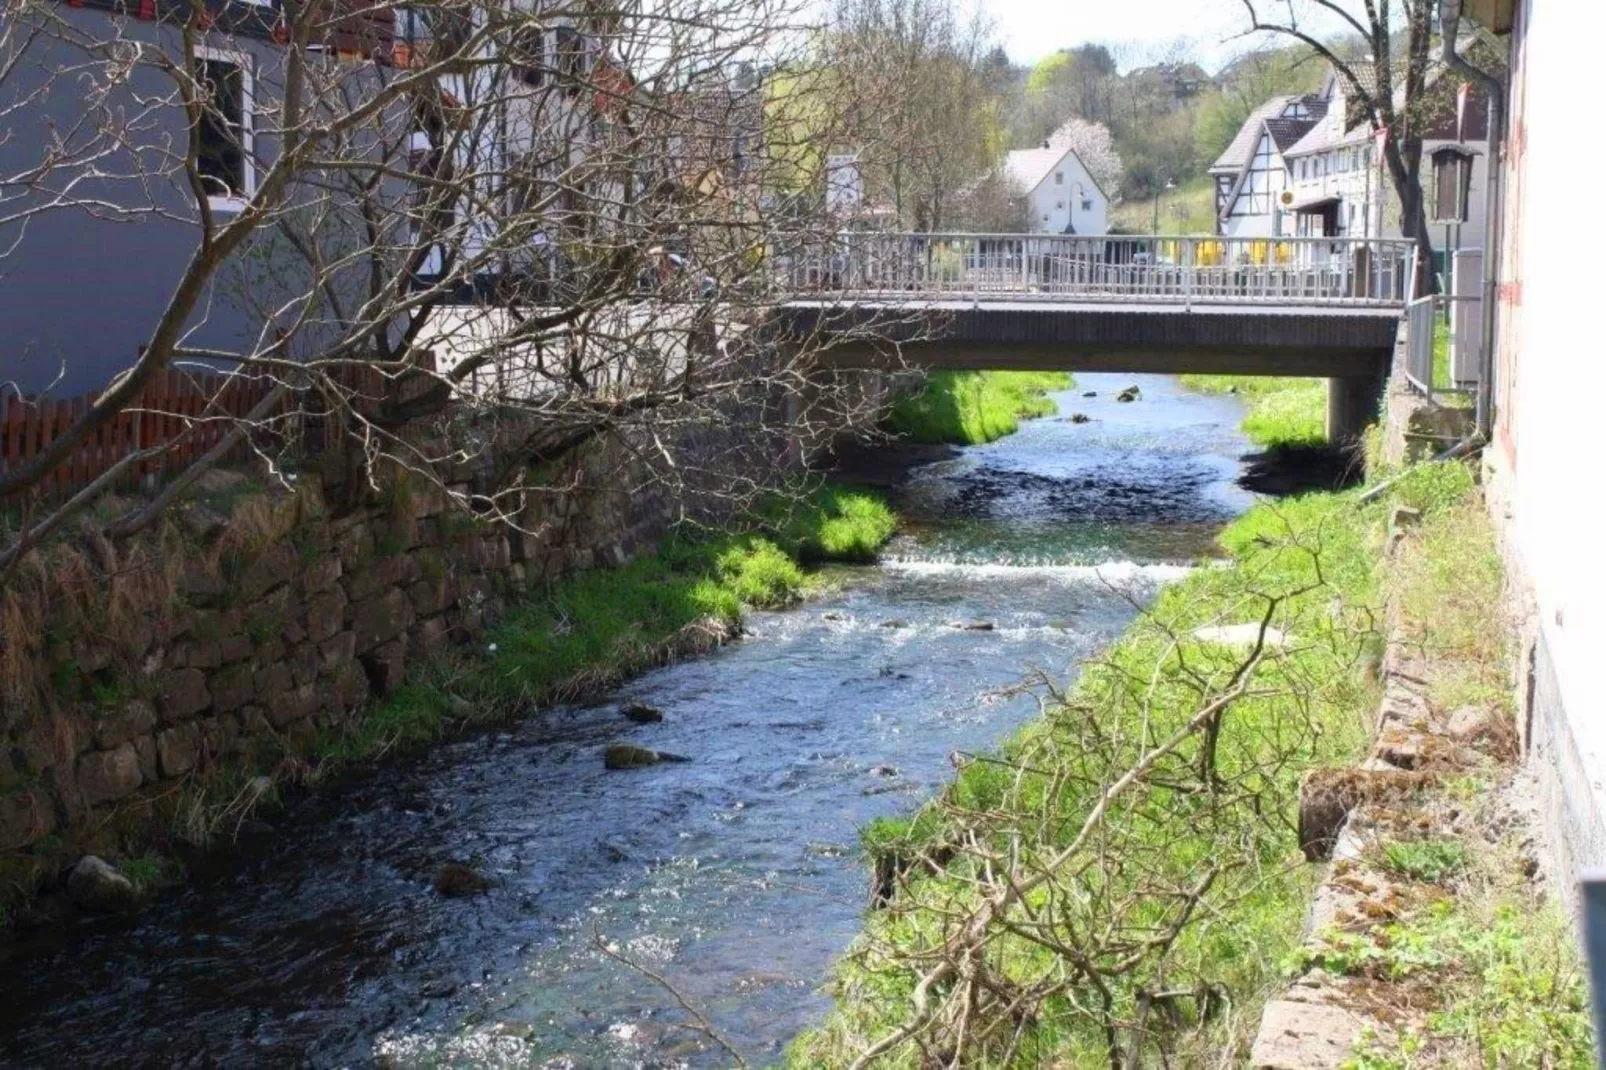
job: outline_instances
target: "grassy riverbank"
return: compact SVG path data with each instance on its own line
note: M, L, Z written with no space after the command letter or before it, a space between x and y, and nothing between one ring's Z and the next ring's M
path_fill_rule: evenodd
M567 576L513 607L476 652L449 657L425 668L395 695L374 705L354 729L322 740L319 758L338 763L368 759L393 747L423 744L471 721L495 719L539 705L597 693L655 665L713 647L735 635L743 606L777 608L800 600L815 582L805 567L818 562L868 562L896 528L896 516L877 496L848 488L827 484L801 499L776 498L736 534L698 533L669 537L658 551L619 566Z
M1244 402L1246 412L1241 428L1251 440L1268 449L1323 444L1326 440L1327 383L1323 378L1307 378L1186 374L1179 379L1186 388L1204 393L1235 394Z
M1180 1062L1233 1045L1255 1026L1259 1004L1298 942L1314 874L1300 856L1294 827L1299 779L1309 769L1351 763L1361 753L1377 698L1375 671L1381 652L1385 577L1379 561L1389 511L1397 503L1419 508L1431 522L1472 493L1465 469L1441 465L1414 471L1383 500L1361 507L1353 494L1318 494L1259 505L1222 534L1229 565L1200 569L1162 592L1155 606L1067 690L1045 690L1045 713L993 754L972 756L941 796L909 819L879 822L864 837L892 901L868 917L864 933L836 970L836 1012L788 1052L794 1067L842 1066L874 1046L884 1052L877 1067L916 1067L922 1045L970 1065L1108 1066L1140 1036L1141 1065L1159 1064L1162 1049Z
M1049 415L1055 411L1054 403L1045 396L1050 391L1069 389L1075 384L1070 374L1054 372L966 371L930 373L921 391L895 404L883 423L887 430L915 442L972 445L989 442L1017 431L1020 420Z
M828 484L802 497L778 497L734 533L695 532L671 537L657 551L620 566L570 575L522 598L476 647L443 649L434 661L416 666L405 685L362 711L352 725L294 741L151 798L137 797L107 816L90 845L52 837L46 849L0 858L0 931L19 909L29 911L36 889L89 848L107 855L144 895L184 878L179 856L191 849L232 838L258 810L277 801L283 785L320 781L394 753L421 747L467 728L519 715L538 705L597 693L630 676L674 658L700 653L736 636L743 606L781 607L802 598L816 582L806 566L824 561L869 561L896 528L896 516L878 497Z

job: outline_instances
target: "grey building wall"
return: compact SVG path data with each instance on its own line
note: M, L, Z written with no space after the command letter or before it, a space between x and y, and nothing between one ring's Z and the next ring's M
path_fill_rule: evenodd
M49 389L54 396L71 397L98 388L135 359L198 245L200 226L181 171L175 171L187 138L185 118L177 107L149 105L173 94L173 80L148 61L135 66L124 81L96 99L110 79L108 59L68 39L76 33L92 43L116 40L155 46L179 56L181 33L176 27L104 10L55 4L44 15L62 25L29 41L12 76L0 85L0 221L0 277L0 381L12 380L26 393ZM59 190L73 179L72 200L99 202L93 212L85 207L59 206L18 221L19 211L47 204L47 194L14 181L43 160L51 139L73 131L79 144L86 142L86 129L109 122L126 122L134 151L121 148L95 160L95 169L106 176L83 180L84 170L70 161L38 185ZM206 347L233 348L255 335L260 322L228 291L233 272L224 270L203 301L190 342ZM258 129L279 53L269 39L214 31L208 35L210 46L251 55L256 70ZM271 140L258 133L257 153L271 153Z

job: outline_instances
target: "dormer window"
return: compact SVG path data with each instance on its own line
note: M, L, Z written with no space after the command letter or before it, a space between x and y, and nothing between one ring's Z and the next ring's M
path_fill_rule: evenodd
M1064 172L1062 171L1056 171L1055 176L1055 185L1063 185L1065 180Z

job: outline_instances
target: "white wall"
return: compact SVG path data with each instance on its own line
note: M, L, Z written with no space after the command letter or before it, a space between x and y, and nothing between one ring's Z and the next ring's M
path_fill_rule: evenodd
M1108 233L1108 201L1076 156L1068 154L1028 195L1032 233L1063 234L1070 225L1078 235L1100 235ZM1083 208L1084 200L1090 202L1090 207ZM1055 181L1062 176L1063 182Z
M1539 628L1554 668L1558 692L1588 780L1578 790L1594 791L1596 812L1606 812L1602 797L1606 774L1606 539L1603 535L1602 476L1599 434L1606 394L1606 361L1600 338L1600 284L1589 255L1578 185L1581 159L1598 158L1598 150L1580 147L1576 108L1587 79L1598 66L1598 44L1606 35L1606 5L1560 0L1529 0L1525 66L1527 103L1512 139L1515 153L1524 153L1518 276L1505 279L1501 312L1520 315L1514 354L1515 387L1509 413L1514 449L1514 542L1537 603ZM1584 855L1580 862L1602 865L1606 859Z

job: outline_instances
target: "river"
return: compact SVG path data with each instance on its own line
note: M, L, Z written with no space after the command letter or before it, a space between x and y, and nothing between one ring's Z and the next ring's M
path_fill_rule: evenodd
M637 678L604 705L554 709L503 730L470 737L293 805L274 831L136 919L101 919L15 945L1 958L0 1053L16 1066L226 1066L703 1067L731 1061L695 1031L667 989L596 949L598 939L663 977L757 1065L830 1008L820 986L857 931L869 888L855 833L867 820L916 808L951 776L950 754L989 748L1035 712L1033 698L1003 692L1033 669L1063 680L1120 632L1157 585L1210 551L1215 532L1249 500L1233 483L1243 449L1235 400L1189 394L1164 377L1082 375L1075 390L1056 395L1062 415L1025 424L1018 434L919 470L897 497L908 524L875 567L833 570L834 591L787 612L752 613L743 642ZM495 882L486 895L448 900L432 890L433 875L446 859L470 860ZM599 751L623 741L690 756L691 762L606 773ZM663 723L636 726L617 713L630 700L661 708ZM1143 399L1121 405L1114 393L1135 382Z

